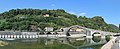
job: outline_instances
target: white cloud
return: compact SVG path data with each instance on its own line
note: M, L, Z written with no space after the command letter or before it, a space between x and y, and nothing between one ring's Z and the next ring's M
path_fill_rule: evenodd
M76 15L76 13L74 12L69 12L67 13L74 14Z
M119 24L114 24L118 27L119 27Z
M87 13L83 12L79 13L72 12L68 12L68 13L73 14L79 16L86 16Z
M82 12L77 15L79 16L84 16L88 13Z

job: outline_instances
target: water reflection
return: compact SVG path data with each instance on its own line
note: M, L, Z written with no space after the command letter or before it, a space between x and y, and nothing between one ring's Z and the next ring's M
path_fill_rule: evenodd
M95 46L97 49L101 47L102 45L102 44L106 43L106 40L104 39L102 39L98 42L97 42L91 38L51 38L53 39L47 38L41 38L39 39L20 39L11 41L3 40L2 41L6 42L4 43L8 43L10 44L6 44L2 47L0 47L0 48L5 49L85 49L89 48L90 49L90 48L94 49Z
M92 40L95 42L100 42L101 40L101 36L93 36Z
M105 38L107 42L111 39L111 35L107 35L106 37L105 35Z

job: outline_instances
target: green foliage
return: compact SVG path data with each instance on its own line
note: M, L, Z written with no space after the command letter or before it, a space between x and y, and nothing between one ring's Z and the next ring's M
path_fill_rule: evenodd
M101 36L93 36L92 40L97 43L100 42L101 38Z
M105 38L107 42L111 39L110 36L111 35L107 35L106 37L105 35Z
M70 14L66 12L62 9L51 10L43 9L44 10L36 9L13 9L11 10L10 10L0 14L0 30L25 30L30 31L32 28L32 30L37 28L41 28L44 29L44 27L54 27L56 29L63 27L68 27L74 25L78 25L89 28L100 30L114 32L119 32L118 27L114 26L116 25L107 24L101 16L96 16L92 18L88 18L85 16L81 16L77 17L76 15Z

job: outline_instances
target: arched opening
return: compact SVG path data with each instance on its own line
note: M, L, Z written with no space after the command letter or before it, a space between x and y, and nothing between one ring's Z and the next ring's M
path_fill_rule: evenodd
M112 35L106 35L105 38L106 41L108 42L111 38Z
M55 35L59 33L56 32L52 34L54 34Z
M97 43L101 41L101 34L99 32L95 32L91 35L93 36L92 40Z
M95 32L91 35L94 36L100 36L102 35L98 32Z
M47 32L47 34L53 34L51 32Z
M71 26L71 28L70 26L66 32L66 36L69 36L77 34L83 34L81 35L86 36L88 30L83 28L84 27L76 26Z

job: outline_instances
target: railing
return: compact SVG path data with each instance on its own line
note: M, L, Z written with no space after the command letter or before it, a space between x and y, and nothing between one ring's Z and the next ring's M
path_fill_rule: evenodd
M0 35L0 39L20 39L33 38L37 38L46 37L50 38L63 37L67 37L69 36L67 36L64 34L47 34L45 35ZM70 36L68 37L81 37L85 36L87 35L81 34L74 34Z
M2 39L13 38L17 39L15 38L38 38L38 35L0 35L1 40Z
M28 38L33 38L46 37L66 37L66 35L0 35L0 39L22 39L20 38L24 39L25 37L25 39Z

